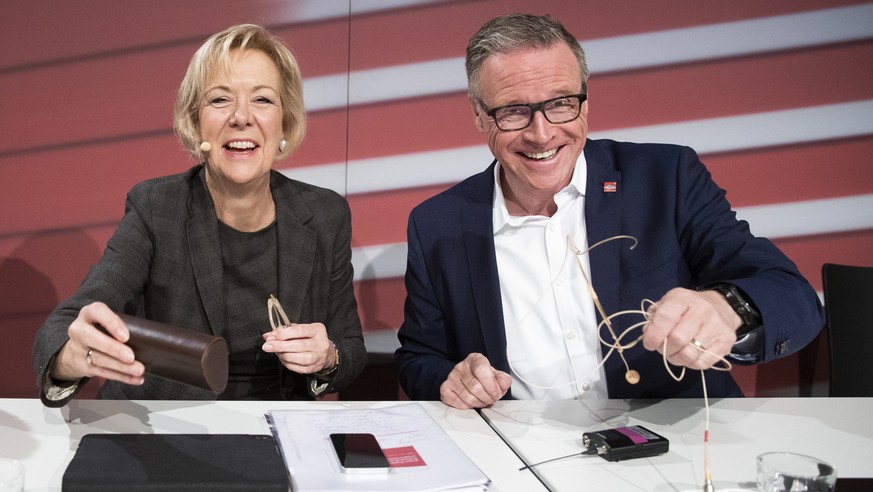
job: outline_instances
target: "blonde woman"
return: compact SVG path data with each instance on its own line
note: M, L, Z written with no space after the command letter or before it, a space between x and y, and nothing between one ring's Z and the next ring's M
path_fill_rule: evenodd
M211 36L195 54L180 88L175 108L175 128L186 151L202 162L184 173L149 180L135 186L128 195L125 214L104 253L75 294L57 307L38 332L33 353L43 403L62 407L93 377L105 379L98 397L116 399L310 399L346 387L360 372L367 361L353 289L350 212L346 201L336 193L287 178L272 169L275 162L296 150L306 132L301 79L298 63L285 45L260 25L238 25ZM121 312L226 338L230 351L228 385L221 394L146 374L134 351L126 343L130 334L117 313ZM293 323L272 331L266 300L275 294Z

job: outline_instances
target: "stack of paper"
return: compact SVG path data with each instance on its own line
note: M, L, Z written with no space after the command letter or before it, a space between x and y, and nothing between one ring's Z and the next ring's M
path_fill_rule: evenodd
M408 403L379 409L313 410L270 410L265 417L278 443L291 477L294 491L352 490L357 491L403 491L488 490L490 481L418 403ZM330 433L370 433L374 435L391 463L389 473L373 474L359 474L343 473L329 439Z

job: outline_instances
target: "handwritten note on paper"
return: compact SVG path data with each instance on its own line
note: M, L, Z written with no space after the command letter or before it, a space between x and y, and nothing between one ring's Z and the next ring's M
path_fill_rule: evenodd
M462 488L487 491L490 481L419 404L410 403L377 409L273 410L265 416L278 442L293 482L295 491L350 490L360 491L373 490L452 490ZM350 433L365 432L374 435L391 463L390 474L364 476L343 473L329 441L330 433Z

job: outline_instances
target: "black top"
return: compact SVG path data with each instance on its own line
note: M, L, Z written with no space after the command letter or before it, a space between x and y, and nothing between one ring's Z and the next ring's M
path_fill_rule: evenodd
M262 334L271 330L267 305L269 295L278 292L277 257L277 230L275 222L263 229L255 232L241 232L219 221L219 231L223 269L223 286L225 298L226 333L219 334L227 340L230 353L228 386L218 399L280 399L279 386L279 362L276 355L261 350L264 341Z

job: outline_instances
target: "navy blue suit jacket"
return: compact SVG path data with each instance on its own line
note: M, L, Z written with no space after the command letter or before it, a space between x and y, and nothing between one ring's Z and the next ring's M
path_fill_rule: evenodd
M631 251L629 241L611 241L590 252L591 280L607 313L638 309L643 298L656 301L673 287L696 288L721 281L737 285L755 305L764 319L763 339L754 361L765 361L793 353L815 338L823 325L823 311L815 291L800 274L795 265L768 240L752 236L746 222L737 220L722 190L712 181L711 176L692 149L673 145L621 143L607 140L589 140L584 148L588 173L585 194L585 216L589 245L615 235L634 235L640 243ZM439 388L455 364L474 351L484 354L495 368L508 372L505 334L492 225L492 205L494 186L493 165L416 207L409 216L408 235L407 295L403 324L399 331L401 346L395 354L401 385L411 399L439 400ZM640 344L624 353L631 367L639 372L642 380L634 386L624 381L625 368L620 358L613 354L604 365L610 398L702 397L701 379L695 370L678 383L667 374L660 353L647 351ZM706 372L707 391L712 397L743 396L729 373L711 370ZM619 316L614 324L618 331L639 320ZM616 192L604 192L606 182L616 182Z

